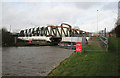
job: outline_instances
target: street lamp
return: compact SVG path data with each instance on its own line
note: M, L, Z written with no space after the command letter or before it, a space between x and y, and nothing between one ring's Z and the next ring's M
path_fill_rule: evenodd
M98 31L98 11L100 10L97 10L97 33Z

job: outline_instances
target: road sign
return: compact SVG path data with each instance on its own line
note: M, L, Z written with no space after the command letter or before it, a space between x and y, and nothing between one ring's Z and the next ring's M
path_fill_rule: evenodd
M81 52L81 42L76 42L76 52Z

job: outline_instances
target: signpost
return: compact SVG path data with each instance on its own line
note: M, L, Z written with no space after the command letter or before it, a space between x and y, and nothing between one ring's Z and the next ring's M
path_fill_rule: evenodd
M81 44L82 46L81 42L76 42L76 52L81 52Z

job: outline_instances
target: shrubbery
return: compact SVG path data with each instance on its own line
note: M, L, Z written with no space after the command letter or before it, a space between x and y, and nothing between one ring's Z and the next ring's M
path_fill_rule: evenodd
M116 36L119 37L120 37L120 25L118 25L115 29Z

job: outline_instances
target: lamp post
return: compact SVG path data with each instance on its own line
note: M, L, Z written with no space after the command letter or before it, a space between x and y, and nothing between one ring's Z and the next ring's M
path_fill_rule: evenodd
M10 28L9 32L11 32L11 26L10 24Z
M97 34L98 32L98 11L100 10L97 10Z
M98 11L100 10L97 10L97 34L98 32Z
M98 31L98 9L97 11L97 33Z

